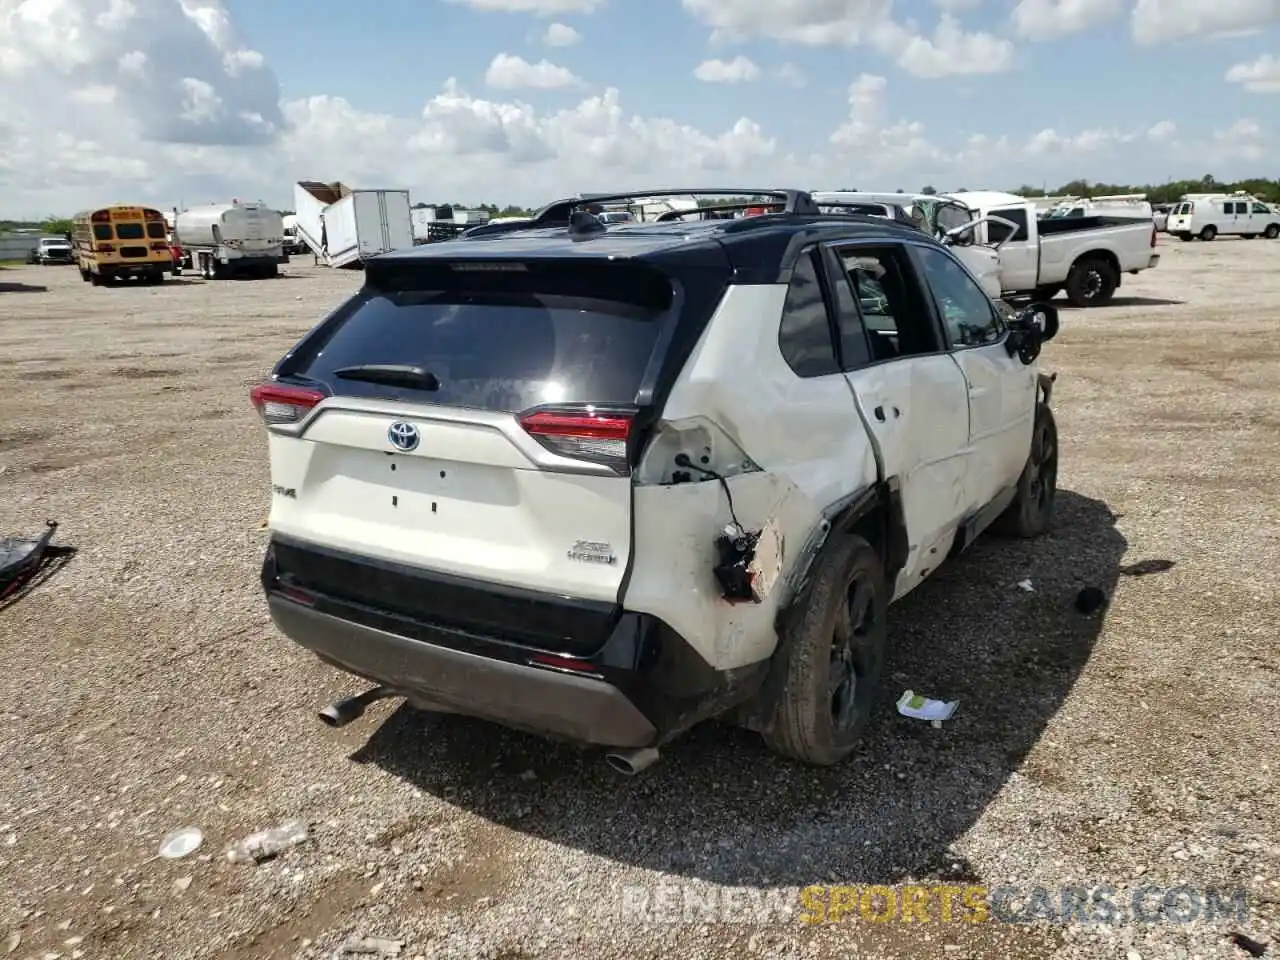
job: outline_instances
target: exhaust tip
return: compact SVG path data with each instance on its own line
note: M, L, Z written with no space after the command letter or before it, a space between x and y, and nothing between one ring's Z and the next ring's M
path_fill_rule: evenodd
M348 701L340 701L326 707L318 713L319 719L328 726L332 728L342 727L354 721L364 713L363 708L358 705L352 706Z
M634 776L650 766L658 760L660 754L656 748L650 747L632 751L606 753L605 759L607 764L615 771L627 776Z
M606 761L609 766L616 771L625 775L631 776L637 772L625 757L615 754L607 754Z

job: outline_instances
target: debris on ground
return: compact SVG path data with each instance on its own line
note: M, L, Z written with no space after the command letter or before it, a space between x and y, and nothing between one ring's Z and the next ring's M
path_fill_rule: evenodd
M22 937L20 932L16 931L9 934L6 944L6 953L11 954L15 952L21 944Z
M1106 593L1099 588L1090 586L1082 589L1078 592L1075 601L1075 607L1078 612L1087 615L1095 613L1105 605L1107 600Z
M1138 562L1118 568L1120 573L1127 576L1143 576L1151 574L1165 572L1175 566L1175 561L1164 559L1152 559Z
M189 855L201 846L204 836L198 827L187 827L174 831L165 837L160 846L158 853L160 857L167 859L180 859Z
M228 860L239 863L260 863L273 858L286 849L308 840L307 824L295 818L276 827L255 832L231 847L227 852Z
M1016 586L1027 592L1034 592L1034 587L1032 581L1029 579L1025 579L1018 582Z
M910 690L906 690L897 703L898 712L905 717L929 721L939 727L943 721L950 719L958 706L958 701L944 702L916 694Z
M1267 954L1268 947L1266 944L1259 942L1244 934L1236 932L1231 934L1230 940L1233 944L1253 957L1258 958L1263 957Z
M338 957L349 956L365 956L398 957L403 949L403 941L377 937L372 937L347 942L339 950Z
M0 538L0 601L10 600L17 597L23 589L32 585L42 571L49 572L45 564L49 561L65 560L75 553L75 548L67 546L55 546L50 543L59 525L54 521L46 521L46 530L37 537L24 537L12 536Z

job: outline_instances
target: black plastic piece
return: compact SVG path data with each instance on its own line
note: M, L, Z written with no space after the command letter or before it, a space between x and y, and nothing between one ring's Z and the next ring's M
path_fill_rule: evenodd
M612 634L621 614L618 604L565 597L491 584L290 540L277 534L270 544L264 564L264 588L269 592L283 585L322 595L327 603L363 609L378 620L376 626L387 630L386 619L429 624L441 631L462 637L501 639L524 648L578 656L595 654Z
M735 529L724 533L716 541L718 562L712 570L721 587L723 598L731 602L760 602L755 592L750 565L755 558L755 550L761 535L761 531L743 531Z
M569 224L569 235L575 240L588 240L607 232L607 226L597 217L591 213L583 211L576 211L571 214Z
M0 600L10 594L35 574L47 556L55 550L49 545L59 525L54 521L46 521L46 531L38 537L32 538L8 537L0 541ZM60 554L69 552L65 547L55 551Z

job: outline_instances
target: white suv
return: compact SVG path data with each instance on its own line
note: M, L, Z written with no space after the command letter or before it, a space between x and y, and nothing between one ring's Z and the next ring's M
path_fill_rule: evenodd
M303 337L251 396L268 428L273 495L262 581L277 628L328 663L380 685L321 712L330 724L349 723L374 699L395 695L425 710L458 712L604 749L613 767L632 774L657 759L657 749L700 720L723 714L760 733L776 751L810 763L835 764L852 750L875 699L885 647L885 610L991 525L1024 537L1044 532L1053 512L1057 458L1050 378L1037 373L1038 349L1058 330L1055 310L1039 303L1007 318L949 249L911 227L872 217L822 214L804 191L689 191L777 197L785 211L748 218L604 226L573 197L497 233L390 253L369 260L364 287Z

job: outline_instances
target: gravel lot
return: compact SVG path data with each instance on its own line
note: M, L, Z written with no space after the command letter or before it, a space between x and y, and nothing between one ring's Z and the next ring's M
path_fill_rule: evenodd
M1059 521L1052 537L1026 545L983 541L893 610L890 683L862 750L840 769L814 772L771 757L751 734L710 724L691 732L639 779L621 778L596 757L473 721L419 716L391 702L341 731L322 726L315 709L362 686L321 665L272 631L257 583L269 489L263 432L247 402L248 386L361 278L295 262L279 280L207 283L188 277L154 288L90 289L71 268L14 267L0 271L0 533L35 533L47 517L79 554L1 614L0 957L327 959L354 937L403 940L402 958L654 957L1247 958L1230 934L1280 940L1279 651L1276 638L1280 543L1280 243L1233 240L1188 244L1161 238L1162 266L1127 280L1114 306L1062 312L1063 330L1042 357L1056 371L1061 455ZM1016 885L1026 902L1034 888L1115 886L1124 905L1133 886L1247 887L1248 917L1105 924L944 922L803 924L795 917L741 913L749 895L800 908L792 886L920 883ZM297 817L312 825L309 840L258 866L228 862L223 851L248 833ZM961 701L956 717L940 729L897 716L891 703L904 688ZM700 896L691 912L636 918L628 890L676 884ZM162 838L188 824L204 830L204 845L186 860L156 859ZM1106 610L1083 617L1072 602L1086 584L1112 596ZM747 891L705 915L697 910L729 887ZM1130 565L1172 560L1162 573Z

